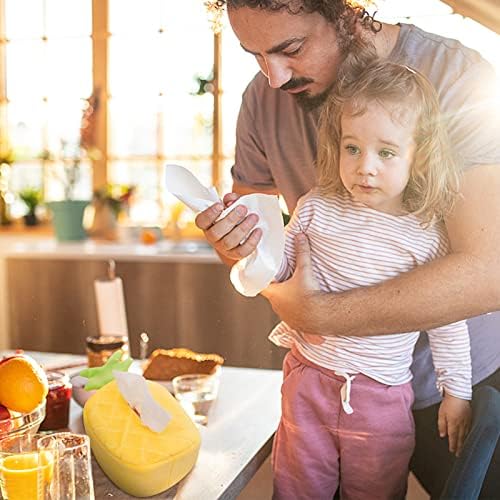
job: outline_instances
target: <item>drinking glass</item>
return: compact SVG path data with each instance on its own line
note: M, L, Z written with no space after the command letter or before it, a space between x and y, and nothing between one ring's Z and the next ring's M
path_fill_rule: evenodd
M52 498L59 500L94 500L94 492L91 463L91 454L89 437L85 435L76 434L68 432L64 432L47 435L38 440L38 448L41 453L49 453L53 458L53 484L51 490Z
M26 434L7 437L0 439L0 498L11 500L49 500L55 498L50 494L53 483L54 456L48 451L38 451L38 443L43 436L39 434Z
M203 425L207 425L208 421L208 415L211 405L217 396L219 384L219 379L216 375L200 374L188 374L175 377L172 381L173 388L175 396L185 410L196 423Z

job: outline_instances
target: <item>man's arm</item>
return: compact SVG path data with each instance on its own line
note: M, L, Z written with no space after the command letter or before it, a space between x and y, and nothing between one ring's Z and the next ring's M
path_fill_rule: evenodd
M230 267L243 258L249 255L255 250L262 235L261 228L254 229L259 217L255 214L247 214L247 208L242 206L232 211L225 217L219 221L216 221L225 208L236 202L239 197L246 194L258 193L271 194L278 194L276 190L258 190L239 184L233 183L233 192L225 195L222 203L215 204L196 216L196 224L204 233L207 240L214 248L223 262Z
M446 222L451 244L450 254L375 286L355 289L340 293L327 293L318 291L311 276L307 241L299 243L296 273L286 282L271 285L264 293L271 303L276 313L293 328L322 336L343 335L362 336L424 330L500 309L500 165L482 165L465 171L462 180L462 195L457 204L453 215Z

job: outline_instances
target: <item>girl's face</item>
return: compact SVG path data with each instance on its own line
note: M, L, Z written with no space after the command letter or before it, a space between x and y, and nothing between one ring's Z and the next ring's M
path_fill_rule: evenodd
M353 117L348 105L341 118L340 177L344 186L354 199L373 209L395 215L405 214L403 203L403 194L409 179L415 151L414 133L417 118L411 113L403 118L393 105L381 105L375 102L367 103L365 113Z

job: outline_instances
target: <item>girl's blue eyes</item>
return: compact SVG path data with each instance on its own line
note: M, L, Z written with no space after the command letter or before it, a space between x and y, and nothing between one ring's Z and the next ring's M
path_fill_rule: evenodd
M384 150L386 149L379 151L379 156L380 156L385 159L389 159L395 156L395 153L389 150Z
M394 157L395 153L390 150L384 149L378 152L379 156L383 159L389 159ZM346 146L345 147L346 151L351 155L357 155L361 153L361 151L359 147L352 145L348 145Z
M349 154L354 155L358 154L360 153L360 149L358 147L351 145L347 145L345 148Z

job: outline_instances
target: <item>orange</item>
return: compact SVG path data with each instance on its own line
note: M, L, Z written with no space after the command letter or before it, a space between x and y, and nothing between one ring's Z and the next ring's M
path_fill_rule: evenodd
M157 239L157 238L154 232L149 230L143 230L141 234L141 241L142 243L147 245L156 243Z
M14 356L0 361L0 404L11 410L24 413L28 413L32 411L45 400L48 390L48 383L46 375L39 365L31 358L27 356Z

